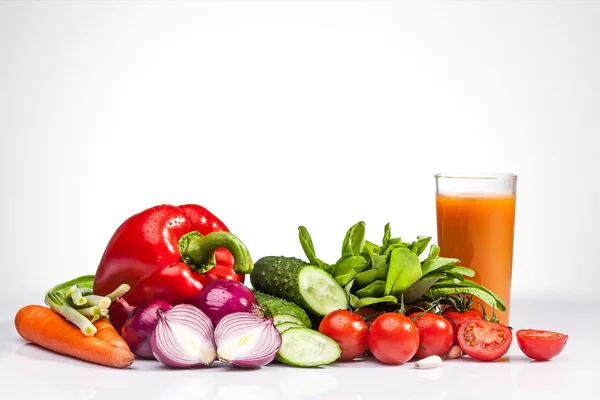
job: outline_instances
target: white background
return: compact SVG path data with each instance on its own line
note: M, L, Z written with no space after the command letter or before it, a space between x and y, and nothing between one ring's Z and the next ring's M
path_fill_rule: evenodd
M596 375L598 352L597 324L599 267L597 260L600 226L600 2L358 2L85 2L0 2L0 263L0 397L57 399L155 398L160 399L332 399L359 400L397 396L408 399L503 399L596 398L600 387ZM271 365L256 373L215 366L207 371L167 371L157 362L137 360L128 371L116 371L55 354L23 341L14 330L13 315L22 305L42 302L44 292L55 284L95 270L108 239L124 218L159 203L200 203L216 213L248 246L255 260L264 255L303 255L297 237L297 225L308 226L322 260L336 260L346 228L360 220L366 221L368 239L380 240L384 223L389 221L396 236L436 235L433 174L441 171L508 172L519 174L511 322L515 328L550 329L570 334L564 353L549 363L531 363L514 342L506 358L484 366L466 357L423 372L411 366L385 367L373 360L338 363L317 370Z
M600 235L600 30L600 2L258 2L226 2L113 3L0 3L0 121L2 297L17 292L31 293L30 301L42 301L44 291L54 284L95 270L107 241L120 223L131 214L158 203L200 203L214 212L247 244L255 260L264 255L302 255L296 228L303 223L311 232L321 259L336 260L346 228L360 220L367 221L367 237L379 241L384 224L390 220L394 234L409 238L419 234L435 236L434 173L445 171L480 171L511 172L519 175L513 287L516 298L595 296L600 273L596 256Z

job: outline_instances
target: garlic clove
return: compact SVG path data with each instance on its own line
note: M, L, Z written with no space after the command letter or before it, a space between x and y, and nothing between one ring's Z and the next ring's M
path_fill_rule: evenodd
M440 367L442 366L442 360L439 356L435 355L416 361L414 366L418 369L428 369Z
M446 359L454 359L462 357L463 353L462 349L458 346L453 346L443 357L444 361Z

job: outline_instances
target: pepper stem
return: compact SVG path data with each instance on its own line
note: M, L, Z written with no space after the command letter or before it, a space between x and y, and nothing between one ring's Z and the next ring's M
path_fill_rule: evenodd
M238 274L249 274L253 269L253 263L248 250L241 240L234 235L228 232L213 232L203 237L199 232L194 231L182 236L178 243L183 261L196 271L202 273L206 272L215 265L214 258L214 252L218 249L223 248L228 250L233 255L234 259L233 269Z

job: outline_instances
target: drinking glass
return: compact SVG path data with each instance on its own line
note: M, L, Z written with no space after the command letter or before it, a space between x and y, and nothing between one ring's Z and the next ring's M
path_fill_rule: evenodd
M461 259L461 265L472 269L476 272L472 280L492 291L503 300L507 308L505 312L495 311L497 319L504 324L509 324L512 271L517 176L513 174L487 174L441 173L436 175L436 201L438 244L441 249L440 256ZM490 316L493 308L482 302L486 307L486 311Z

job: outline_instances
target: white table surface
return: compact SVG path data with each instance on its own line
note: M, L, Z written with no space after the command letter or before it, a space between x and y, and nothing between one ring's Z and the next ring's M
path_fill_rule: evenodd
M119 370L98 366L47 351L20 338L14 329L13 317L19 305L32 303L13 300L2 306L0 316L0 398L81 400L94 399L226 399L255 400L296 399L339 399L348 400L371 399L561 399L600 399L600 330L600 302L549 306L525 301L514 301L511 325L516 329L525 328L551 329L569 334L569 340L561 355L549 362L533 362L522 355L515 339L507 356L497 362L483 363L464 357L458 360L445 361L443 367L430 370L417 370L412 363L401 366L386 366L371 360L337 363L326 367L311 369L292 368L281 365L271 365L258 370L241 370L215 364L209 368L188 370L167 369L157 362L138 360L128 370Z

